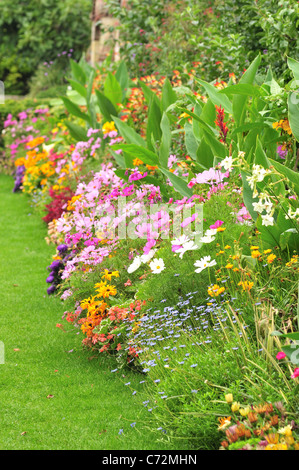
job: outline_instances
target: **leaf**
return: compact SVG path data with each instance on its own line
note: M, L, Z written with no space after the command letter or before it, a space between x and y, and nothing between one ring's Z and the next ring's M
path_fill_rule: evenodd
M65 106L69 113L86 121L91 125L91 121L90 116L86 113L82 112L80 108L74 103L66 97L64 96L65 97L61 97Z
M185 133L185 143L188 155L194 160L198 159L197 158L197 152L199 144L193 133L193 129L192 125L188 122L187 121L184 127Z
M86 99L87 95L87 91L85 87L81 84L78 82L71 79L68 79L69 82L72 88L79 93L82 97Z
M85 85L87 77L82 67L76 62L72 59L71 58L70 62L72 74L75 80L81 84L81 85Z
M290 183L291 182L294 186L294 188L297 194L299 194L299 176L298 172L296 172L276 161L269 158L269 160L272 166L280 173L287 177Z
M121 149L126 153L132 157L141 159L145 164L151 165L153 166L158 165L159 161L158 160L158 155L144 147L133 144L116 144L111 146L113 150L116 150Z
M160 125L162 117L160 107L155 99L152 99L149 107L148 118L146 133L146 137L147 145L150 150L154 151L154 145L156 142L160 142L162 133Z
M176 102L177 98L177 96L171 85L171 84L168 78L166 78L162 88L162 108L165 112L167 110L169 106Z
M240 83L238 84L229 86L219 91L220 94L224 94L229 96L234 95L255 96L259 96L262 94L260 88L256 86L249 84L244 84Z
M245 118L245 112L248 96L238 95L233 96L233 105L232 103L233 110L233 114L237 127L241 126L244 122ZM254 81L257 71L261 61L261 57L259 54L254 60L246 71L240 79L239 84L247 84L252 85Z
M105 122L113 120L112 116L116 116L119 114L118 113L112 102L103 93L98 90L96 90L97 101L100 109L100 111L103 117Z
M69 130L71 136L77 141L87 141L87 132L85 128L74 123L70 121L64 121L64 123Z
M159 151L159 161L161 166L165 168L167 168L171 145L171 132L169 120L167 116L166 112L164 112L162 117L160 126L161 128L162 134L161 143Z
M115 107L122 102L122 90L120 85L115 76L110 72L108 72L107 76L104 83L104 93L105 95L111 102Z
M233 108L232 110L232 105L230 101L227 96L220 94L216 87L200 79L196 79L196 81L204 87L209 96L209 97L214 104L215 105L221 106L227 113L232 114Z
M200 143L197 152L197 156L196 160L197 162L204 170L213 167L214 161L214 156L210 146L206 142L205 138L203 138Z
M144 139L137 133L136 134L135 130L115 116L113 116L113 119L119 132L128 144L135 144L141 146L146 147L146 143Z
M182 196L190 198L193 194L192 190L188 187L186 181L170 172L164 168L160 168L162 172L170 181L173 185L173 186Z
M288 56L287 60L288 66L292 71L294 75L295 79L299 81L299 62L292 58L289 58Z
M119 66L116 72L115 76L117 80L120 85L122 92L122 101L123 101L127 93L127 91L129 87L130 79L128 74L127 67L125 61L122 61Z
M295 137L298 142L299 140L299 93L295 94L295 92L290 92L288 98L288 118L292 132Z

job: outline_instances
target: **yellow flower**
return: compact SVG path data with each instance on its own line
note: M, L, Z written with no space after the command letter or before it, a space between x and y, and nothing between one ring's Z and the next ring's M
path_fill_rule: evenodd
M106 134L113 131L116 131L115 126L113 121L109 122L107 122L103 125L102 130L104 134Z
M233 267L233 264L229 263L225 266L225 268L230 269L234 268Z
M247 416L250 411L250 407L245 407L247 408L240 408L239 411L242 417L243 415L243 417Z
M234 402L231 407L232 412L235 412L239 410L240 408L240 403L236 402Z
M259 248L259 246L251 246L250 249L253 250L258 250Z
M270 249L265 250L263 252L264 254L268 254L272 252L272 250Z
M226 230L226 228L224 227L218 227L217 230L217 232L222 232Z
M104 282L99 283L95 284L95 288L98 293L97 297L101 297L105 298L107 297L116 295L117 291L115 286L113 285L108 285Z
M254 258L258 258L262 255L261 254L258 250L253 250L251 253L251 257Z
M278 429L278 433L286 436L291 436L292 434L292 429L290 425L288 425L283 428Z
M270 264L273 262L276 257L276 255L272 254L267 257L267 262Z
M228 249L232 248L230 247L232 246L227 245L223 248Z
M137 158L136 157L133 161L133 165L136 166L142 165L143 163L143 161L141 159Z
M119 277L119 271L112 271L112 272L107 270L106 268L103 273L101 274L103 274L102 279L104 278L105 279L109 281L111 281L111 278L114 277Z
M240 286L242 286L243 290L246 291L250 291L252 288L254 284L253 282L245 281L241 281L237 284Z
M233 394L231 393L229 393L225 395L225 399L227 403L229 403L233 402Z
M214 285L208 288L208 294L212 297L216 297L218 296L225 291L225 288L223 287L221 287L217 284Z

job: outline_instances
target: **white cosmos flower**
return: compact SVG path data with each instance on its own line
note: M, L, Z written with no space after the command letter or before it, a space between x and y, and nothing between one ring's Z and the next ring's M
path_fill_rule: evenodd
M207 244L210 243L215 240L215 237L213 236L208 236L206 235L200 238L200 242L203 243Z
M141 257L137 256L133 261L131 265L128 267L127 272L130 274L137 270L140 267L141 263Z
M183 245L191 240L185 235L183 235L181 236L180 237L173 240L171 242L172 245Z
M146 263L152 259L156 252L156 250L153 250L153 249L149 251L148 254L145 254L141 255L140 259L142 263Z
M194 242L195 241L188 241L180 248L176 250L176 253L180 253L181 260L185 252L192 250L195 250L199 248Z
M215 235L216 235L217 231L217 229L208 229L207 231L206 229L205 236L211 237Z
M211 260L211 256L206 256L201 259L196 261L194 264L194 266L198 268L198 269L195 270L196 273L199 273L208 267L211 267L216 265L217 264L215 260Z
M163 259L161 258L157 259L155 259L150 263L150 267L153 273L157 274L161 272L161 271L165 269L165 265Z

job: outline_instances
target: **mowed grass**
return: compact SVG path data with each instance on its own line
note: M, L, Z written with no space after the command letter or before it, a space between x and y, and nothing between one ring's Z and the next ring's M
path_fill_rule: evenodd
M55 250L45 242L46 228L38 215L34 214L25 195L12 193L13 181L11 177L0 174L0 339L5 345L5 363L0 365L0 449L45 449L153 450L166 449L165 444L157 443L155 434L144 432L143 425L145 411L138 403L139 381L145 378L133 372L110 372L117 367L113 361L108 362L97 358L90 360L90 354L82 350L81 336L69 331L65 332L56 327L64 311L63 303L57 298L47 296L45 280L47 275L46 268L50 263ZM137 395L132 396L132 390L123 384L129 381L136 385ZM136 427L129 426L136 421ZM120 429L124 430L124 434L119 434Z

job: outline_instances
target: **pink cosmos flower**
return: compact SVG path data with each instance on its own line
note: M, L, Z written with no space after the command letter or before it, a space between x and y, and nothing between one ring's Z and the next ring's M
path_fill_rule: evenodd
M211 229L216 229L220 227L224 222L220 220L217 220L214 224L209 227Z
M292 379L299 377L299 369L297 366L294 370L294 372L291 376L291 378L294 378Z

